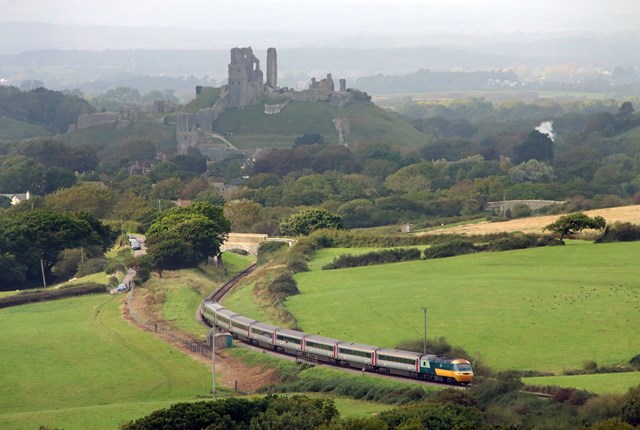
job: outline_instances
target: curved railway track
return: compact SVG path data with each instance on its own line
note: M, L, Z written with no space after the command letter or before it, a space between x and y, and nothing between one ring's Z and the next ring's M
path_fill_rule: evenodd
M201 311L202 304L208 301L212 301L219 302L228 293L245 277L254 271L256 264L251 264L218 287L216 290L205 298L196 311L196 319L205 326L211 327L207 320L202 318ZM370 373L377 376L404 381L409 380L429 385L445 387L449 388L466 389L472 386L472 384L465 386L453 385L429 381L422 381L397 375L388 375L377 373ZM243 343L242 344L249 348L258 350L272 354L276 356L296 360L293 356L263 349L255 346ZM361 373L357 369L341 367L318 362L317 365L326 365L333 368L337 368L354 373Z

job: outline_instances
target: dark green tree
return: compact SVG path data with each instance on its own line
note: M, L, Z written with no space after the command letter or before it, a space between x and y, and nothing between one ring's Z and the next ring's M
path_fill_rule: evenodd
M318 133L306 133L301 136L297 137L294 142L294 147L304 145L325 144L325 140L324 140L323 136Z
M560 241L563 242L563 240L566 236L574 234L585 229L596 229L603 230L606 226L606 222L603 217L597 216L592 218L581 212L564 215L554 222L546 226L544 229L560 235Z
M281 221L280 228L283 234L294 235L307 235L316 230L325 228L334 229L342 229L342 218L324 209L318 208L305 209Z
M530 160L535 159L541 162L549 162L553 161L553 142L549 136L534 129L525 139L522 143L514 148L514 161L519 164Z

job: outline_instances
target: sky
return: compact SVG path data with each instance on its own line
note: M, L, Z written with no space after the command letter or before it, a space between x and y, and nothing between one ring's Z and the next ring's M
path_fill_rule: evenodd
M640 30L640 8L635 0L355 0L110 0L0 0L0 21L34 22L60 24L151 27L169 27L191 29L252 29L262 31L291 31L323 34L332 33L381 35L389 33L424 34L433 32L466 33L537 32L603 32L636 31Z

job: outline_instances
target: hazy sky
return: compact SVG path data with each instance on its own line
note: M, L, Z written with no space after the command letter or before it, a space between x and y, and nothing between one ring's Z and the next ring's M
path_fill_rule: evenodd
M254 28L258 30L291 30L318 33L337 32L352 33L393 33L463 32L467 33L517 31L529 32L544 31L623 31L640 29L640 6L637 0L369 0L99 0L0 0L0 21L41 22L59 24L81 24L123 26L175 27L199 29Z

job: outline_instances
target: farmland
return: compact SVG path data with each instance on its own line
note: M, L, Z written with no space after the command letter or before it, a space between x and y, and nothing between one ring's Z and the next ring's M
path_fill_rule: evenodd
M568 246L471 255L451 258L329 271L316 270L295 275L302 294L288 298L287 305L303 329L342 339L393 348L401 340L422 339L422 305L428 308L428 337L445 336L450 342L484 358L495 369L529 369L560 372L564 369L580 367L585 360L592 360L602 365L624 363L637 353L635 346L640 343L640 334L633 330L640 322L640 286L637 282L638 270L635 264L640 256L640 244L622 243L599 245L583 242L570 242Z

